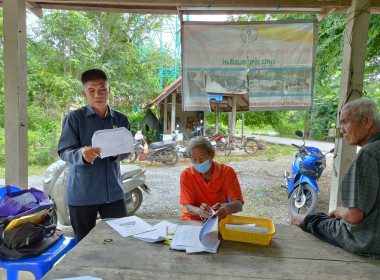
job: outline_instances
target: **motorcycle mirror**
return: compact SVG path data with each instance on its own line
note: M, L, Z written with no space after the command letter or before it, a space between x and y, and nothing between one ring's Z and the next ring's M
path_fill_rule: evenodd
M334 148L330 150L329 153L334 153L335 148L334 150Z
M297 136L302 137L303 137L303 135L302 131L298 130L296 130L295 133Z

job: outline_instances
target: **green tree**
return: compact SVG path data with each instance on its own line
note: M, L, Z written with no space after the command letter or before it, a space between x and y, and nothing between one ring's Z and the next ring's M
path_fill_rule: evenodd
M322 138L326 135L329 128L335 125L336 121L340 84L342 58L346 18L345 14L333 14L328 17L318 25L318 40L316 61L313 108L314 110L314 121L310 124L311 112L281 112L281 119L275 114L279 112L266 112L268 117L263 119L262 112L251 112L253 119L263 120L265 124L272 124L269 119L273 118L275 123L273 126L279 130L283 130L287 125L291 130L296 126L303 126L314 131L314 136ZM364 93L378 102L380 107L380 85L378 81L380 72L379 62L380 50L378 47L380 43L379 29L380 23L380 15L371 14L370 23L368 34L366 63L363 89ZM277 14L275 15L247 15L235 17L230 17L230 20L238 21L290 20L301 19L313 19L317 16L313 14ZM245 118L250 118L247 114Z

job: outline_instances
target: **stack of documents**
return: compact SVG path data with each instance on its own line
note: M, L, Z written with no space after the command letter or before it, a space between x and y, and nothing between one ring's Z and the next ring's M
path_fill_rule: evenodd
M215 218L210 218L203 226L195 226L183 225L178 227L170 246L171 249L180 250L186 250L187 253L204 252L216 253L220 242L218 238L218 224L219 218L217 217Z
M218 225L219 217L211 218L202 226L196 226L184 225L180 226L166 221L162 221L154 226L151 226L141 219L135 216L121 218L107 221L107 223L123 237L132 236L140 240L147 242L156 242L163 241L167 239L171 239L170 249L180 250L184 250L188 253L205 252L216 253L220 242L218 238Z
M164 241L167 239L172 239L177 229L178 225L166 221L162 221L154 226L153 225L154 230L147 232L133 235L133 237L146 242L157 242Z
M126 217L107 221L108 224L113 228L123 237L131 236L133 235L151 231L155 230L156 229L141 219L135 216L129 216L131 217Z

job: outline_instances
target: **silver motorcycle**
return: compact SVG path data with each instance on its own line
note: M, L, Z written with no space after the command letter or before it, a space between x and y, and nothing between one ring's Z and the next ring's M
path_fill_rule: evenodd
M53 212L60 224L67 226L71 225L68 207L66 203L66 194L69 171L68 165L65 161L59 160L49 166L46 171L45 177L43 181L43 190L55 203L56 208ZM145 174L146 168L142 165L121 165L120 169L123 182L125 200L128 216L133 215L139 208L143 200L143 195L142 190L149 194L150 190L149 187L145 184L146 178Z

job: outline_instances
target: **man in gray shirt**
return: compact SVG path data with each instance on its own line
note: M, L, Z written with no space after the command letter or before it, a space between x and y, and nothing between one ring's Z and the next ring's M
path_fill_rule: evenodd
M356 145L362 147L351 165L346 172L340 184L339 189L341 191L342 205L327 214L321 213L314 213L306 216L298 215L292 218L291 224L299 226L304 230L324 240L329 243L343 248L353 253L363 256L371 257L375 259L380 259L380 116L375 102L367 98L361 98L345 104L341 112L340 118L341 132L347 144L352 145Z

